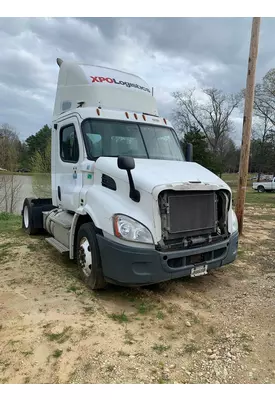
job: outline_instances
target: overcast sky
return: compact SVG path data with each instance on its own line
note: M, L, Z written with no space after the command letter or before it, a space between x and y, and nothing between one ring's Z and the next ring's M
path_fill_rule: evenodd
M168 117L173 107L173 102L170 93L175 90L194 87L207 87L214 86L227 92L236 92L245 86L251 26L251 18L74 18L0 18L0 123L7 123L16 128L22 140L36 132L45 124L51 124L58 70L56 62L57 57L65 59L112 67L135 73L145 79L150 86L154 86L160 114ZM257 81L271 68L275 67L275 18L263 18L261 25L260 44L257 71ZM242 122L242 118L236 119L238 133Z

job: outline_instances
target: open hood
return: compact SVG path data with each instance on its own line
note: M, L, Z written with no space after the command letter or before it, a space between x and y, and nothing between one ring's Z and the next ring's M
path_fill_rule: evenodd
M164 187L160 190L164 190L165 186L171 189L175 188L181 189L180 186L188 184L198 190L197 184L202 191L204 185L215 186L231 191L228 185L217 176L197 163L180 161L173 161L146 159L135 159L135 168L132 172L132 174L136 188L152 193L158 187ZM126 171L118 169L117 164L117 158L107 157L100 157L96 163L96 168L107 174L115 178L129 182ZM204 190L211 189L205 186Z

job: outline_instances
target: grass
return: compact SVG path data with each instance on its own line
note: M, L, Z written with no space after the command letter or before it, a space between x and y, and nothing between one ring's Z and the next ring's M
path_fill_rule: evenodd
M80 288L74 285L70 285L67 289L67 292L73 292L76 293L79 289L80 291Z
M160 354L170 349L171 347L170 345L166 346L167 345L157 344L153 344L155 345L151 348L155 351L159 354Z
M11 231L13 231L17 229L20 229L21 225L21 216L9 213L4 212L0 212L0 232Z
M63 350L57 349L52 353L52 355L54 358L58 358L61 357L61 356L63 352Z
M66 341L70 338L70 335L68 333L71 329L71 327L65 327L61 333L45 333L45 335L49 341L54 341L60 344L65 342Z
M257 193L256 191L248 190L246 193L246 204L266 206L273 208L275 207L275 193Z
M259 193L252 189L252 181L248 180L247 186L246 197L246 205L265 205L263 206L274 208L275 206L275 193L263 192L265 193ZM236 194L238 186L238 174L223 174L222 179L229 185L232 190L233 194L233 198L235 201L236 197ZM249 174L248 179L252 176L255 174Z
M124 311L122 313L118 314L113 313L108 316L115 321L116 321L122 324L122 323L129 322L129 318L127 316Z
M148 314L154 307L154 305L147 302L142 302L136 306L139 314L143 314L141 315Z
M7 221L11 219L14 215L7 212L1 212L0 215L0 221Z
M162 311L158 311L156 315L156 318L160 320L163 320L165 317L164 313Z

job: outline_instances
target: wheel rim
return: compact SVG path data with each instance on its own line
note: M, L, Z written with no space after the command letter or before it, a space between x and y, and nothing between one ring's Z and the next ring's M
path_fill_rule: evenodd
M89 242L87 238L85 237L84 237L80 240L79 257L80 266L82 270L86 277L90 276L91 272L92 264L92 256Z
M26 206L25 205L23 215L25 228L28 228L29 226L29 216L28 207Z

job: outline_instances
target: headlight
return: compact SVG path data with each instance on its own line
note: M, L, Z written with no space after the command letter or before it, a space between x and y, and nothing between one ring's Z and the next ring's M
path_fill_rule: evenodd
M232 231L234 232L238 231L238 221L235 213L232 209Z
M116 215L112 218L114 218L114 232L115 236L125 240L143 243L148 243L152 244L153 240L152 236L149 230L145 226L133 219L124 215Z

